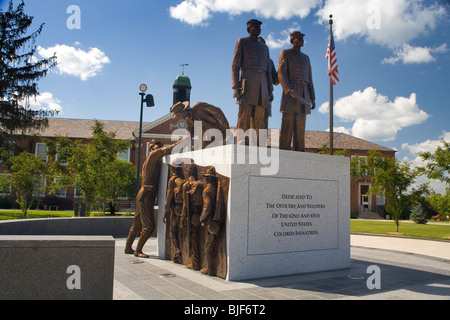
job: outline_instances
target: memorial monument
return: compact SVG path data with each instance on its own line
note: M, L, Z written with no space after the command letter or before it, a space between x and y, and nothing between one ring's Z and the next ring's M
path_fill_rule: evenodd
M200 122L202 132L198 136L202 147L189 152L177 153L173 146L169 147L174 153L164 152L161 167L155 163L153 176L159 175L159 189L155 186L156 181L144 182L142 192L147 192L153 200L155 188L159 190L158 199L159 214L157 218L158 239L157 244L158 256L211 276L216 276L231 281L349 268L350 264L350 167L348 158L300 152L305 148L304 134L306 117L315 107L315 95L309 58L300 51L304 35L298 31L291 34L292 48L280 52L278 78L283 90L281 109L283 116L281 128L280 148L270 148L244 141L249 129L264 129L264 117L272 98L274 80L267 46L258 41L262 22L251 19L247 24L249 37L238 40L232 65L233 91L239 105L239 116L235 143L230 144L228 122L221 109L202 102L190 107L188 102L177 102L171 109L174 117L186 119L187 135L193 137L196 130L196 121ZM128 239L126 252L131 253L131 245L139 228L150 229L153 222L147 223L139 218L145 213L149 220L147 200L138 204L137 215ZM214 128L221 135L222 146L204 141L204 132ZM139 243L134 255L145 257L141 250L143 246Z

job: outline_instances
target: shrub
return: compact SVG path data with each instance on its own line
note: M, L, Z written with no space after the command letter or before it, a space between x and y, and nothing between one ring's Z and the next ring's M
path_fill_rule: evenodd
M10 198L8 197L4 197L6 198L0 198L0 209L11 209L12 205L12 202Z
M426 216L422 207L422 205L418 204L416 204L411 211L410 218L410 220L414 221L417 224L426 224L427 222Z

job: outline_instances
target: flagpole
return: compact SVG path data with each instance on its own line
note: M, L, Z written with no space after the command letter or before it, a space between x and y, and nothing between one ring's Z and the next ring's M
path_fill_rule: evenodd
M330 155L334 155L334 128L333 130L334 125L333 112L334 114L333 107L334 102L333 91L333 82L331 76L330 77L330 127L330 140L329 145ZM329 26L330 24L330 39L331 41L332 33L332 26L333 24L332 15L330 15Z

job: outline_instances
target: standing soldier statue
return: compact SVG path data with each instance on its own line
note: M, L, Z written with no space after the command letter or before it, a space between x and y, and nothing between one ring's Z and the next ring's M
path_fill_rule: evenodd
M264 129L268 129L268 119L273 116L272 115L272 106L274 86L278 86L279 84L278 73L276 69L275 65L272 59L270 59L270 71L272 82L272 91L271 98L269 102L268 106L265 112L264 123L263 127ZM260 37L258 37L258 41L259 41L264 44L266 44L264 38Z
M245 137L242 133L247 132L248 129L252 128L256 130L257 144L259 141L259 130L264 128L264 122L265 112L273 98L273 90L269 53L267 46L260 42L258 38L261 33L261 26L262 22L253 19L247 22L247 30L250 36L246 38L240 38L237 42L232 65L232 83L234 95L239 105L237 128L243 130L243 132L238 132L237 139L237 144L250 144L244 141Z
M164 216L163 221L165 224L168 220L169 226L169 234L171 241L171 246L173 250L173 261L177 261L181 256L181 250L179 240L180 217L182 213L183 203L183 197L182 188L185 181L183 175L183 169L181 165L175 164L168 164L171 172L171 176L168 183Z
M198 240L200 229L200 216L202 212L203 200L202 195L204 186L198 178L198 170L197 165L191 164L189 167L189 177L183 185L183 205L181 217L182 225L187 229L189 248L189 255L190 263L186 266L194 270L200 270L200 253L199 248L200 244Z
M282 120L279 149L299 151L305 152L305 138L306 116L311 113L311 110L315 109L315 93L313 84L311 67L309 57L300 51L304 44L304 34L295 30L290 36L292 45L292 49L283 50L280 54L279 61L278 74L280 83L283 89L283 94L281 104Z
M161 142L156 142L148 146L150 151L142 167L142 185L136 198L136 213L126 241L125 254L134 254L134 256L144 258L150 257L142 252L143 247L154 231L156 227L154 213L154 207L159 185L161 166L161 161L163 157L170 154L175 146L182 142L182 140L168 147L162 147ZM137 246L135 250L132 249L132 245L136 237L140 232L140 237Z

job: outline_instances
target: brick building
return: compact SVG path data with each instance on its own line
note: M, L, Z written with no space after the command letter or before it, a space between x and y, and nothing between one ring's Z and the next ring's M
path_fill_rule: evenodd
M42 156L43 161L48 161L44 155L46 148L42 138L56 139L57 136L64 136L75 139L87 139L91 137L92 129L96 120L49 118L49 127L36 134L27 136L20 139L22 147L28 152ZM148 153L148 144L153 140L158 140L167 145L173 143L171 139L173 131L185 127L183 122L173 118L172 113L152 122L143 123L141 159L145 158ZM346 156L350 157L358 155L363 159L368 156L370 151L378 151L385 157L395 157L395 150L390 149L343 133L334 133L334 150L348 150ZM365 196L371 185L371 177L363 174L360 179L351 179L351 211L355 213L364 212L374 212L379 211L380 206L384 205L384 199L374 196ZM135 165L137 164L139 131L139 122L120 121L98 120L104 124L105 131L116 132L116 138L131 141L131 149L119 156L123 159L131 162ZM329 133L318 131L306 131L306 151L316 153L329 142ZM72 187L56 196L64 198L69 202L77 202L77 192ZM275 141L268 143L273 147L278 147L278 140L279 130L271 129ZM0 171L5 174L4 166ZM6 194L0 194L1 198Z
M42 157L43 162L48 160L45 155L46 146L43 142L43 138L54 139L58 136L68 137L74 139L90 139L95 120L50 118L48 127L38 132L24 134L16 136L16 142L26 151ZM148 145L153 140L157 140L166 145L172 144L172 133L177 129L184 129L186 124L183 120L173 119L173 114L170 113L152 122L143 123L141 151L140 158L144 159L148 153ZM351 212L355 213L366 212L377 212L384 204L384 199L366 195L371 186L371 176L363 174L360 179L351 179ZM348 150L346 156L352 157L357 155L363 159L368 156L370 151L378 151L385 157L395 157L396 151L352 136L344 133L334 133L334 150ZM123 159L137 165L139 145L139 122L99 120L104 126L104 131L116 133L116 138L131 141L131 147L128 151L118 155ZM173 87L173 104L179 101L189 101L192 87L189 77L182 74L175 79ZM306 131L306 152L316 153L329 143L329 132ZM56 196L71 204L77 201L77 190L71 189L63 190ZM277 148L279 139L279 129L271 129L268 142L269 146ZM6 174L6 168L0 164L0 174ZM0 189L0 199L6 195ZM44 193L38 195L44 197ZM270 141L272 135L274 139Z

